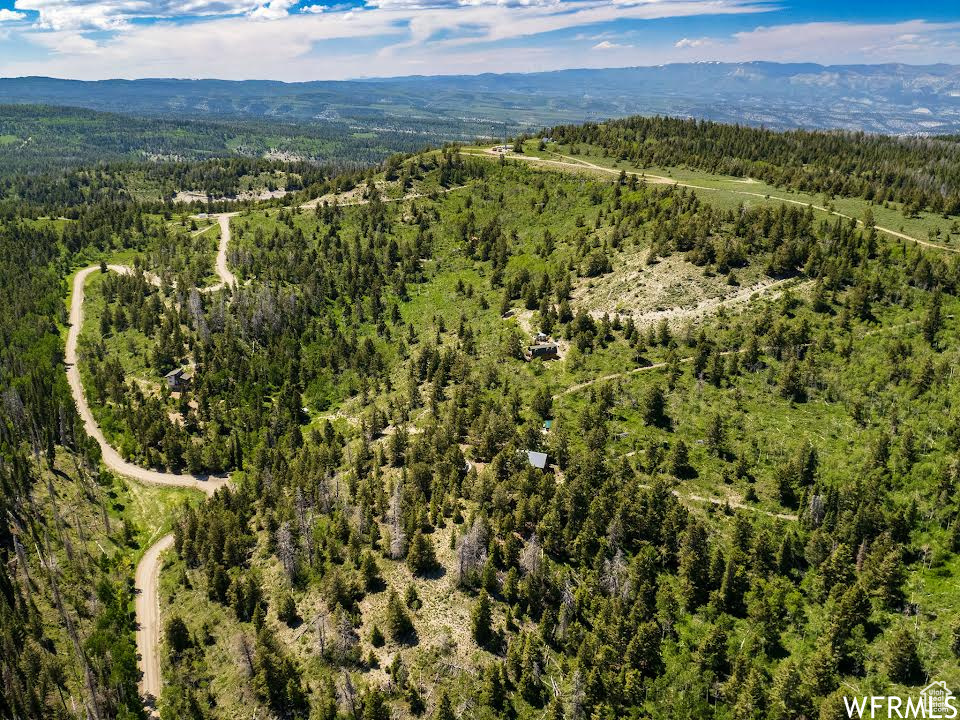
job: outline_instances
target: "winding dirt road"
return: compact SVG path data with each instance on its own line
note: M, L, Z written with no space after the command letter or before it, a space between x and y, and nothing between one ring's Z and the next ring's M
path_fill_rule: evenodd
M86 281L91 273L99 271L98 265L80 270L73 281L65 355L65 362L68 381L78 412L83 420L86 432L99 444L104 464L112 471L142 483L198 489L210 495L230 481L227 477L167 473L140 467L128 462L108 443L87 402L79 373L77 347L82 325ZM161 687L160 661L158 651L161 630L158 594L158 584L161 555L173 545L173 534L166 534L148 549L136 568L135 577L135 612L137 620L136 642L142 674L141 692L149 700L159 696ZM209 292L236 285L236 278L227 266L226 254L230 239L229 219L237 213L216 215L222 231L215 266L221 282L203 290ZM124 274L132 272L131 267L120 265L108 265L109 270ZM156 285L160 279L148 273L147 278Z
M68 381L78 412L83 420L86 432L100 445L103 462L112 471L143 483L194 488L210 493L227 482L226 478L221 478L167 473L143 468L128 462L108 443L87 402L77 364L77 346L83 318L83 303L85 296L85 283L90 274L99 271L99 267L88 267L77 273L74 280L69 320L70 324L66 344L65 361ZM127 266L109 265L108 269L120 273L132 272Z

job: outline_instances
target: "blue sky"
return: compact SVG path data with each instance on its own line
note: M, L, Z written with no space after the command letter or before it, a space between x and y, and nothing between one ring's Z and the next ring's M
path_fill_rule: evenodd
M960 63L960 2L949 0L915 0L911 2L840 0L351 0L329 4L315 0L0 0L0 76L44 75L84 79L162 77L305 80L426 74L541 71L575 67L609 67L712 60L733 61L761 60L831 64L898 62L917 64Z

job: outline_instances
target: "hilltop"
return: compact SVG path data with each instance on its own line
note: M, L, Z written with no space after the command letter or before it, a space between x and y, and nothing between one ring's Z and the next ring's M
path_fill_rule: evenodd
M958 431L956 366L960 310L960 165L949 139L907 140L836 133L784 133L680 120L631 118L616 122L559 126L494 148L481 144L402 154L362 173L301 176L288 194L264 202L217 200L236 212L215 220L187 206L115 191L71 206L58 191L6 204L0 240L13 256L0 290L16 312L1 319L3 376L3 498L22 528L4 538L6 585L41 599L18 603L3 626L11 715L138 715L127 570L168 529L174 537L159 566L161 694L152 700L162 717L556 717L842 717L844 687L914 694L930 680L960 681ZM147 519L128 497L143 487L107 471L73 410L70 390L82 392L104 439L124 460L167 478L231 477L206 501L159 488ZM75 360L81 387L67 389L58 355L71 272L88 267ZM144 181L124 166L64 178L70 192ZM31 543L56 553L56 564L18 560ZM47 510L56 533L32 516L23 487ZM66 608L54 601L59 576L77 586ZM224 187L258 178L246 165L224 176ZM86 511L65 522L59 497ZM107 496L115 525L95 514ZM98 541L114 561L93 562ZM29 630L37 640L21 649L15 638Z

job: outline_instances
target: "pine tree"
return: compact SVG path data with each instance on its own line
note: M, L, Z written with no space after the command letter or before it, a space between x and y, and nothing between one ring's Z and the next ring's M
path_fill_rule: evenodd
M414 536L410 545L407 557L407 564L411 571L416 575L424 575L429 573L436 569L437 563L434 547L432 539L425 535L421 531L417 531Z
M803 402L805 398L805 392L802 383L799 363L795 359L791 358L782 369L779 382L779 389L781 396L794 402Z
M722 416L718 412L712 416L710 425L707 432L706 443L708 450L714 455L719 456L724 453L725 430Z
M663 390L657 385L650 386L644 396L642 402L642 416L645 423L652 426L662 427L668 422L665 414L666 402L665 396Z
M406 589L404 595L404 602L407 607L413 610L416 610L420 608L422 604L418 593L414 584L411 583Z
M285 591L281 595L277 604L277 618L289 626L293 626L299 619L295 600L290 592Z
M936 290L932 295L922 325L922 333L925 340L932 348L936 349L937 345L937 335L941 327L942 321L941 313L942 299L940 290Z
M733 716L741 720L759 720L765 716L767 699L766 694L767 681L762 671L755 667L750 670L745 682L738 692L736 702L733 708Z
M694 655L695 661L701 670L712 672L716 676L720 676L726 673L728 669L727 650L728 634L720 621L712 625L701 641Z
M812 709L810 700L801 681L801 675L793 658L788 658L780 664L774 677L770 701L769 717L778 720L791 720L795 718L810 717Z
M745 610L744 603L744 597L749 581L743 568L740 553L731 553L727 560L719 592L720 607L723 611L736 616L742 616Z
M390 709L382 692L378 689L374 688L367 693L363 702L363 707L362 720L390 720L391 716Z
M663 672L664 666L661 648L663 633L657 622L649 621L640 624L636 629L627 647L626 658L630 667L638 671L645 678L655 678Z
M104 306L100 319L100 332L101 336L108 336L110 333L112 325L112 317L109 306Z
M849 699L846 697L850 691L844 687L836 690L824 699L820 705L819 720L850 720L850 715L847 710Z
M527 635L524 640L523 649L520 660L520 670L517 688L524 700L536 707L540 707L543 700L543 687L541 675L542 668L541 663L542 659L535 636Z
M481 590L471 616L471 626L473 637L479 646L484 647L488 645L492 638L492 613L490 600L486 590L482 589Z
M550 720L564 720L565 716L562 702L559 697L554 697L551 701L546 713L546 717Z
M689 455L687 446L682 438L678 438L671 448L667 460L667 468L670 474L678 478L685 478L692 474L692 469L689 463Z
M918 654L916 641L912 632L905 626L901 626L893 634L891 638L884 664L884 668L891 680L895 682L911 685L923 681L923 669Z
M364 583L364 589L369 592L374 590L381 582L381 578L378 565L371 551L365 551L361 566L361 573Z
M685 605L689 609L695 609L706 601L709 591L709 572L710 568L708 556L706 531L697 519L691 519L684 534L679 556L679 574L681 591Z
M481 704L492 709L498 714L503 710L506 703L506 696L505 681L503 675L502 665L498 664L493 664L488 666L484 672L483 683L481 691Z
M494 560L494 555L490 554L484 564L480 579L481 585L489 594L496 594L498 590L498 577Z
M165 639L171 658L177 657L193 644L188 628L180 616L172 616L167 622L165 632Z
M455 717L449 696L446 690L442 690L433 716L434 720L455 720Z
M391 636L395 641L401 641L410 635L414 630L413 624L399 596L395 590L391 590L389 596L387 606L386 625L387 629Z

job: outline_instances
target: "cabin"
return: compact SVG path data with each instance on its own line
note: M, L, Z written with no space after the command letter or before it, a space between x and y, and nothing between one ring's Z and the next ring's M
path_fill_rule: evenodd
M180 392L189 387L192 377L189 373L181 368L176 368L165 375L164 377L171 392Z
M528 347L528 354L530 359L540 358L545 359L549 359L556 358L559 353L558 345L554 342L542 342Z
M546 468L547 462L547 454L542 452L532 451L528 451L526 452L529 465L534 468L542 470Z

